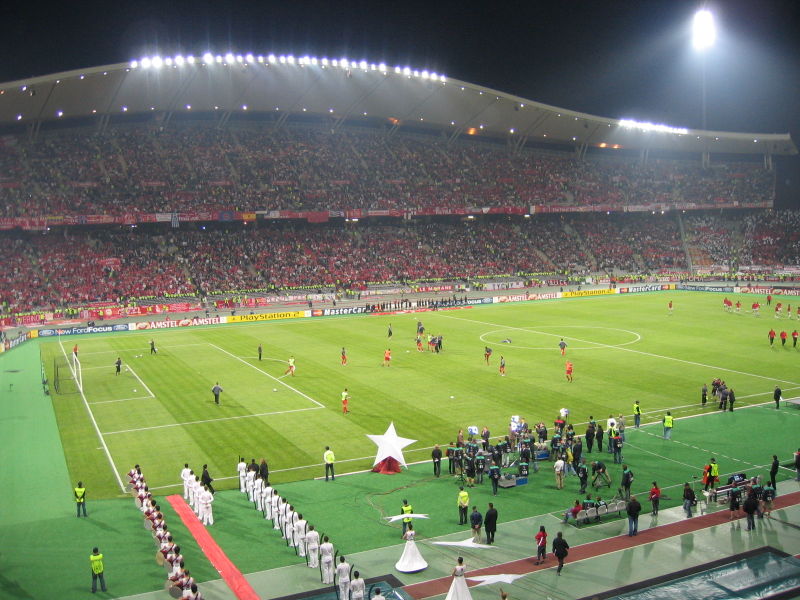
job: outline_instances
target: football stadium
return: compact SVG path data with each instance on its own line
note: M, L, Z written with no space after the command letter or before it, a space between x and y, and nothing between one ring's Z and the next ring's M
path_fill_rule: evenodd
M0 598L159 598L359 600L363 599L792 598L800 595L800 209L776 206L776 162L798 154L790 133L697 129L577 112L417 67L333 56L212 52L160 55L0 83L0 238L5 249L0 281L0 432L3 442Z

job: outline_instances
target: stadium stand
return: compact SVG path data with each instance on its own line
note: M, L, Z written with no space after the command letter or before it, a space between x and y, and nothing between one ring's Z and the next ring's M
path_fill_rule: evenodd
M654 160L644 166L633 160L589 156L587 160L576 160L572 154L529 150L512 153L504 146L464 141L448 145L440 138L408 134L388 138L378 130L341 130L334 135L308 127L276 128L259 122L218 131L207 124L176 122L167 130L155 125L118 125L101 137L83 129L49 133L33 144L9 135L0 147L0 203L5 217L28 217L44 215L95 214L115 215L196 210L332 210L478 206L485 207L547 205L557 204L572 207L625 206L658 203L667 207L689 203L744 202L771 203L774 193L773 174L751 163L719 164L705 170L689 161Z

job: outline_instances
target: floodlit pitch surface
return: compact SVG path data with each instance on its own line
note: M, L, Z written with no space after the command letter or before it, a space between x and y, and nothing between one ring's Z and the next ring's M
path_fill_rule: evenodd
M660 419L667 408L677 417L699 412L701 384L719 376L737 391L737 407L770 401L776 382L788 397L800 394L800 351L778 342L771 349L766 338L769 327L790 331L800 323L793 320L776 320L768 309L759 317L722 311L722 295L677 292L500 305L388 316L336 317L76 338L41 344L45 366L79 342L84 392L54 396L54 404L71 475L92 481L96 498L119 495L119 480L134 463L140 463L154 488L176 484L184 461L197 468L206 462L221 488L232 487L237 457L267 457L276 482L318 477L325 444L335 449L340 472L370 468L375 447L365 434L383 433L391 420L401 435L419 440L407 450L407 461L428 459L432 444L451 442L459 428L487 425L494 435L505 434L510 416L551 423L560 408L569 407L574 424L631 411L634 399L639 399L647 422ZM429 333L444 335L443 353L418 352L414 342L417 319ZM347 387L351 396L349 415L342 415L341 393ZM567 383L564 372L565 359L574 362L574 382ZM223 388L220 406L214 404L211 388L218 381ZM285 375L289 356L296 357L296 376ZM392 348L392 367L382 367L383 352ZM488 367L482 359L486 344L495 350ZM507 361L507 376L498 373L501 354ZM568 344L566 358L557 349L562 336ZM348 365L340 365L341 347L347 348ZM115 376L114 361L122 357L122 373ZM263 344L264 360L257 361L257 344ZM155 339L158 354L149 352L149 339ZM386 337L391 322L394 337ZM675 311L666 309L671 298Z

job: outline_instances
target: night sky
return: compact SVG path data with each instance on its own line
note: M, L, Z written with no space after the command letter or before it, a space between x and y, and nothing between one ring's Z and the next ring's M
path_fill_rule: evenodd
M239 2L102 2L63 3L53 9L42 3L4 3L0 11L0 82L117 62L154 54L247 52L344 57L429 70L552 105L613 118L632 118L693 128L702 125L701 92L702 60L691 44L691 18L702 2L678 0L512 2L395 2L376 0L369 2ZM792 132L796 144L800 143L800 0L727 0L704 3L717 17L718 43L706 53L707 123L709 129L774 133ZM791 160L779 183L800 203L800 181L794 181L798 161Z

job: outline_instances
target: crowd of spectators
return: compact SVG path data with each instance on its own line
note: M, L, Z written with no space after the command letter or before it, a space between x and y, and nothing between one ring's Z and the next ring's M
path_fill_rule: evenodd
M97 301L124 302L129 298L206 295L237 290L282 290L305 287L360 291L370 284L445 280L467 282L519 274L604 272L613 276L654 273L664 269L686 272L687 262L677 214L613 214L537 215L530 218L493 217L466 219L411 220L310 223L295 221L172 228L168 226L63 228L44 233L7 232L1 235L5 250L4 268L0 274L0 313L12 313L81 305ZM724 220L716 215L684 217L689 250L702 243L721 265L725 256L736 256L741 265L800 265L800 211L765 211L741 214L738 223L729 212ZM720 244L735 238L741 240L734 250ZM743 235L731 235L732 222Z
M715 265L730 268L738 268L744 266L787 266L800 264L800 210L768 210L750 212L736 218L705 214L686 217L684 221L689 249L693 259L693 266L699 267Z
M302 210L395 209L551 205L585 206L731 202L771 202L774 195L773 175L756 164L720 164L704 170L694 162L654 160L644 166L633 160L591 156L579 161L572 154L527 150L512 153L504 146L465 139L449 145L440 137L399 134L390 138L378 130L341 130L333 134L318 127L282 127L255 122L219 130L208 124L173 122L166 128L150 124L118 124L102 135L84 129L43 134L33 143L7 135L0 145L0 217L32 217L45 215L124 214L218 210Z

